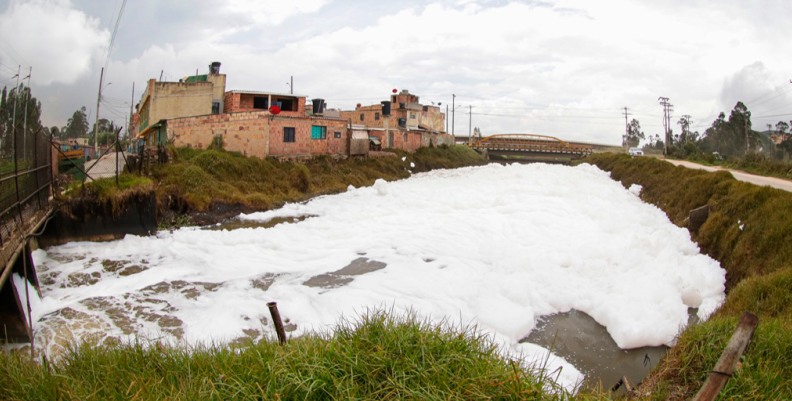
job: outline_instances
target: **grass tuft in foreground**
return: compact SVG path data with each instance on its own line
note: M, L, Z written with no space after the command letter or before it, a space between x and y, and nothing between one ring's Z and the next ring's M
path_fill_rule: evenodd
M75 349L60 362L53 364L31 363L24 355L0 355L0 399L25 400L79 399L84 400L132 399L141 400L271 400L386 399L437 400L544 400L571 398L542 373L520 369L518 362L501 357L492 341L473 328L454 328L422 321L411 315L397 317L385 312L371 311L354 321L342 321L332 333L325 336L313 335L291 340L284 348L273 341L264 341L248 347L234 349L220 346L197 347L191 350L158 346L147 347L137 344L115 348L82 346ZM556 394L545 393L549 389L556 389Z

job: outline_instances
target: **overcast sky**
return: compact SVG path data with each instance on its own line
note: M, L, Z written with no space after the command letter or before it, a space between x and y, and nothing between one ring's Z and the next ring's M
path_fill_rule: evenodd
M294 76L294 93L326 99L330 107L350 109L357 103L372 104L388 98L393 88L411 90L423 103L449 105L456 93L456 134L468 134L471 105L473 125L481 127L484 134L527 133L555 135L563 139L619 144L624 130L623 107L628 107L648 135L662 132L662 109L657 100L662 95L674 105L673 123L684 113L692 116L694 130L704 131L721 111L729 112L738 100L746 103L754 115L753 128L763 130L766 124L792 120L792 57L785 32L792 21L792 3L788 0L664 0L559 0L537 1L463 0L369 2L346 0L127 0L109 56L107 51L124 0L0 0L0 85L13 86L16 66L33 67L31 87L42 104L44 125L63 126L74 111L84 105L94 118L100 70L106 64L104 102L99 115L125 125L134 81L136 103L148 79L163 77L171 81L206 70L211 61L222 61L221 72L228 75L227 90L239 89L288 92L290 76Z

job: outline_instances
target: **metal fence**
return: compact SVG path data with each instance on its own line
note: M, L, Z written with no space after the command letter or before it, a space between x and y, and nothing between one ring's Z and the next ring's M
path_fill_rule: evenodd
M0 131L0 246L5 247L7 242L21 229L31 223L35 224L39 214L48 210L54 173L52 166L52 147L49 139L41 129L35 131L23 128L19 123L14 130L9 127L4 131Z

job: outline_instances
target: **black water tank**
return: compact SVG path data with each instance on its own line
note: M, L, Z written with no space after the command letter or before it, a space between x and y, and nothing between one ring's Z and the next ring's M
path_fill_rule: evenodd
M387 116L391 115L391 102L389 101L383 101L381 102L382 106L382 114L383 116Z
M210 64L210 73L213 75L219 74L220 70L221 63L216 61Z
M320 99L316 98L318 99L312 99L312 106L313 114L322 114L324 109L324 99Z
M400 127L405 128L406 128L407 124L407 119L405 118L399 118L398 123Z

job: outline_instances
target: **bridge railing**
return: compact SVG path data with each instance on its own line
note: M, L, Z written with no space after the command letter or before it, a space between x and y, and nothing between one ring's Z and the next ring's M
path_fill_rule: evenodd
M531 134L499 134L480 138L469 145L471 148L482 149L517 150L554 153L564 153L580 155L592 154L593 150L591 146L570 144L560 139L550 136Z

